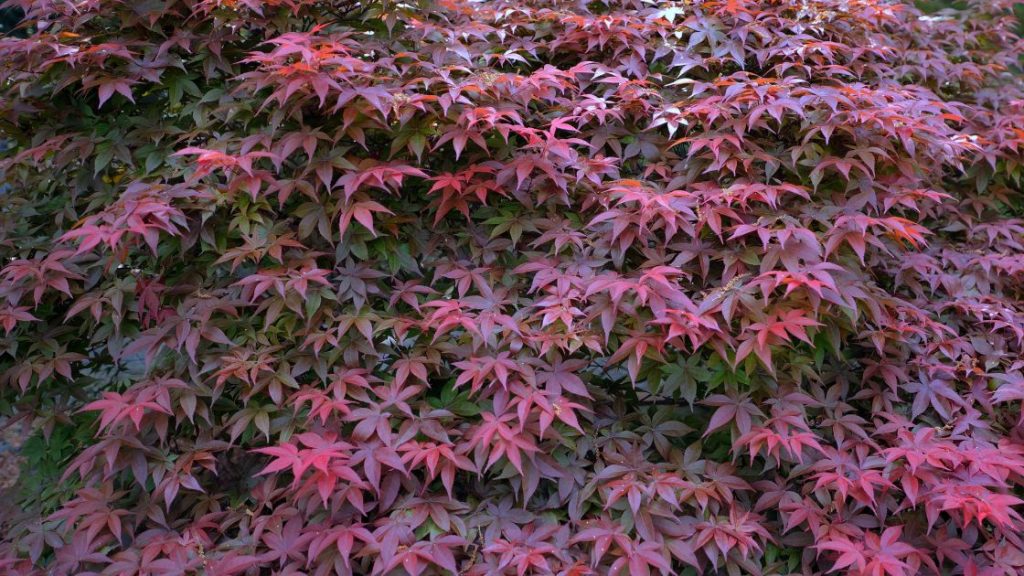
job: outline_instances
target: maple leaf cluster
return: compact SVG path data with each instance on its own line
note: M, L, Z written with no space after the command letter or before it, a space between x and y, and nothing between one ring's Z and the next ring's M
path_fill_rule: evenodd
M0 517L0 573L15 575L496 575L1019 575L1024 571L1024 79L1015 0L970 0L934 13L897 0L418 0L374 2L307 0L7 0L25 19L0 41L0 169L10 187L0 195L0 415L28 436L16 510Z

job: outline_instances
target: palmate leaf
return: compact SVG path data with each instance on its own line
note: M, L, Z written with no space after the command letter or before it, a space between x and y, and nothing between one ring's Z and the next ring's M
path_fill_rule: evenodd
M974 0L928 14L901 0L488 1L328 2L309 0L10 0L26 21L0 40L0 326L0 426L26 430L26 468L0 519L0 573L21 575L492 574L840 574L880 576L1022 573L1024 349L1024 104L1014 0Z

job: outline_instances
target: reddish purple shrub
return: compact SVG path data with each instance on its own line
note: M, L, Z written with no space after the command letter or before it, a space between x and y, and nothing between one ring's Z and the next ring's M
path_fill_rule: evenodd
M954 11L925 14L904 3L883 0L465 1L390 3L313 0L7 0L26 14L20 30L0 40L0 131L9 144L0 161L9 189L0 196L0 414L28 435L17 513L0 518L0 573L28 575L631 574L1017 575L1024 573L1024 185L1024 98L1013 0L975 0Z

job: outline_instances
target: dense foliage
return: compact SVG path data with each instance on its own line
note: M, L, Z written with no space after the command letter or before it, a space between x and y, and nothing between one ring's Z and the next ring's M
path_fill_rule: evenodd
M0 196L0 414L28 437L17 511L0 519L0 572L7 574L310 574L689 574L1014 575L1024 573L1024 187L1024 98L1013 0L978 0L935 14L889 0L466 1L361 4L350 0L7 0L26 15L18 34L0 39L0 132L9 141L0 163L10 188Z

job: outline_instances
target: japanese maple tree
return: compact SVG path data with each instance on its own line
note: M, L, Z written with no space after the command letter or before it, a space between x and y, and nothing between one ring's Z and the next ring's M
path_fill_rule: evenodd
M16 511L0 517L0 573L16 575L493 575L1018 575L1024 572L1024 81L1016 0L971 0L931 13L897 0L387 0L6 0L25 17L0 43L0 169L9 187L0 198L0 417L28 436Z

